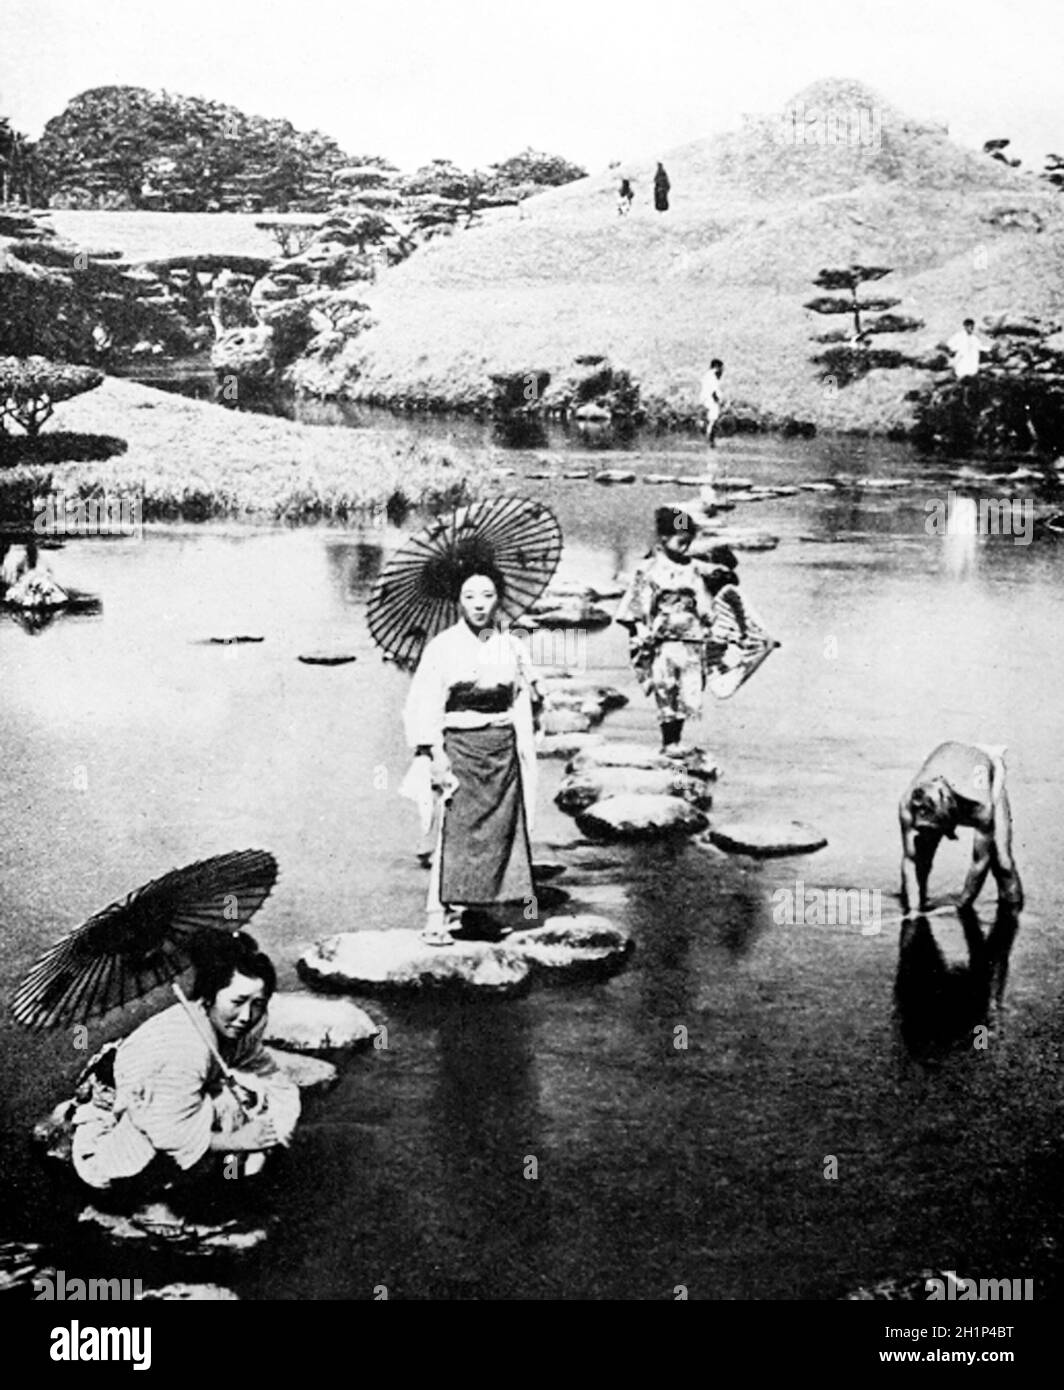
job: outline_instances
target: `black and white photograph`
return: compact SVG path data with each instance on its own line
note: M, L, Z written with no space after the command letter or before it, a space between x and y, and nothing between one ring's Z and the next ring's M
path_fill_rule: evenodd
M669 1320L799 1369L783 1328L827 1328L815 1368L864 1370L891 1362L1034 1365L1033 1319L1064 1292L1064 1045L1060 756L1064 649L1064 10L1030 0L791 2L306 0L290 11L253 0L4 0L0 33L0 1293L27 1365L170 1371L212 1314L163 1303L233 1302L233 1327L298 1330L316 1303L710 1303Z

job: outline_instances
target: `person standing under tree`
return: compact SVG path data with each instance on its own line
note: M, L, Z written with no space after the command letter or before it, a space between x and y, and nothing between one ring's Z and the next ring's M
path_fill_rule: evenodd
M654 179L654 201L656 210L660 212L668 211L669 204L670 181L662 163L658 162Z

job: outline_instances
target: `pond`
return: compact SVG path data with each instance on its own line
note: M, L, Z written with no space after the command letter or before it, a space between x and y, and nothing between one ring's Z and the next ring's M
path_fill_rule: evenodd
M606 982L538 988L521 1001L453 1007L362 1001L388 1032L388 1048L342 1060L339 1086L308 1101L293 1150L272 1191L280 1218L266 1256L222 1278L246 1298L371 1298L382 1283L393 1298L672 1298L676 1285L703 1299L832 1299L873 1280L939 1266L974 1275L1056 1277L1062 958L1056 935L1064 869L1056 840L1064 552L1052 538L927 534L927 510L951 482L900 447L841 440L793 443L744 438L718 450L725 473L774 484L836 479L838 488L738 505L726 520L779 535L775 551L740 553L742 584L782 646L736 697L708 708L700 737L721 765L713 819L802 819L820 827L830 844L812 857L759 861L686 844L620 851L617 871L572 868L558 880L573 911L598 911L632 929L637 948L626 971ZM0 810L0 990L6 998L43 947L104 904L171 867L226 850L260 846L278 857L281 877L251 930L279 963L283 987L296 987L295 962L307 944L334 931L418 925L426 887L410 809L395 794L408 762L399 718L409 679L374 653L363 614L370 583L401 534L384 530L174 527L119 540L75 541L50 558L59 578L103 596L101 616L60 620L34 635L0 621L0 728L7 772ZM777 922L773 894L833 887L881 891L886 918L897 911L897 797L930 749L946 738L1006 744L1019 864L1029 902L1012 954L1002 1019L982 1049L964 1034L921 1045L896 1017L897 923L877 932ZM29 1152L28 1129L58 1099L84 1060L68 1035L27 1034L0 1020L6 1236L70 1242L71 1211ZM549 499L564 526L566 571L595 580L624 574L647 546L652 509L677 489L527 478L559 459L515 449L506 490ZM613 626L589 636L587 669L632 697L603 727L609 738L651 739L655 721L627 666L624 634ZM589 469L614 455L636 471L697 472L705 455L696 439L643 448L583 450ZM552 804L563 765L543 761L535 842L571 846L580 833ZM963 975L961 930L945 916L933 928L953 971L929 1006L933 1014ZM935 864L938 891L960 887L965 833ZM299 652L342 643L359 659L334 669L300 665ZM263 636L261 645L209 646L201 639L240 632ZM565 454L566 470L581 462L578 439Z

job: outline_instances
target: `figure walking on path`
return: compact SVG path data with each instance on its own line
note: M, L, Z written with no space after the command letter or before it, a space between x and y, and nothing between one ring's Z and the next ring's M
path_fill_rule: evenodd
M656 210L660 212L668 211L669 204L670 181L662 163L658 162L654 179L654 201Z
M530 841L536 774L534 683L521 643L497 625L496 617L505 592L503 575L483 563L459 576L455 596L462 618L428 642L415 674L405 709L406 733L416 758L403 794L415 797L421 781L421 799L427 801L434 785L443 798L442 821L432 865L423 940L430 945L450 945L465 908L485 909L495 904L534 902Z
M623 216L630 212L634 196L630 179L624 178L621 180L618 197L618 214Z
M704 689L707 642L714 643L714 624L719 614L714 594L727 582L735 583L734 567L712 564L708 569L688 554L698 526L691 514L680 506L664 506L654 514L659 542L637 569L614 620L629 630L631 661L645 693L655 696L664 754L680 755L685 751L680 742L685 721L701 716Z
M953 369L958 380L977 376L979 369L981 352L988 352L992 345L975 334L975 323L973 319L966 318L961 329L948 340L947 347L951 355Z

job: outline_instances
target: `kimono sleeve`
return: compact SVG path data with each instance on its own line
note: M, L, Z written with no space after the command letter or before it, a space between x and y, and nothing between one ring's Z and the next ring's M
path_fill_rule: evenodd
M614 621L620 625L633 629L642 626L649 626L652 617L653 585L646 566L642 565L637 568L614 616Z
M183 1170L193 1167L208 1151L214 1114L213 1102L207 1094L209 1060L204 1051L193 1047L161 1046L163 1039L153 1039L151 1048L138 1045L125 1049L116 1063L116 1082L125 1099L129 1117L157 1151L169 1154Z
M404 725L408 745L413 749L423 745L438 745L441 737L447 690L442 654L436 638L426 647L413 678L404 710Z
M233 1068L237 1079L259 1094L264 1103L264 1107L274 1119L282 1142L286 1141L291 1134L300 1115L301 1105L299 1088L278 1064L273 1055L262 1043L266 1022L266 1018L243 1042L234 1055Z

